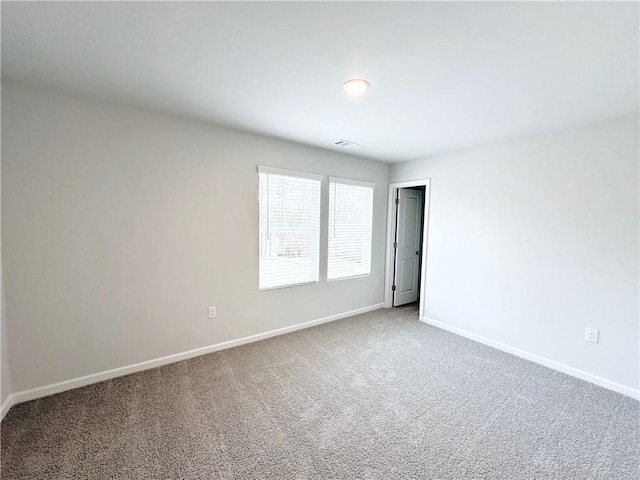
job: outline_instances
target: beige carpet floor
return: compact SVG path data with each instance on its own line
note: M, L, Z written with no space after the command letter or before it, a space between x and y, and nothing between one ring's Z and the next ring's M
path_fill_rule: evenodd
M415 307L377 311L264 341L208 355L14 406L2 422L1 479L557 479L640 479L639 402L418 322Z

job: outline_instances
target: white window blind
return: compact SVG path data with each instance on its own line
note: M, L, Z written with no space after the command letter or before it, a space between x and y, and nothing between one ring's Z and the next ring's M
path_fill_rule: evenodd
M327 274L328 280L333 280L370 274L371 265L372 221L374 184L366 182L329 177L329 218L328 267Z
M321 176L263 167L258 167L259 179L259 288L261 290L318 282L319 274L319 248Z

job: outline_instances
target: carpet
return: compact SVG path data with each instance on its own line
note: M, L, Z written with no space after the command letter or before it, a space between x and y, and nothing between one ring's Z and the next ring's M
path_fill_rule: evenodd
M552 479L640 479L639 402L621 395L419 322L414 305L404 308L381 310L96 384L14 406L1 424L2 479Z

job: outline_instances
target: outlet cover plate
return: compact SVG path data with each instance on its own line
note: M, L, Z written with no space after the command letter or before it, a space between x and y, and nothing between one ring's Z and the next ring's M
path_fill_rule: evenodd
M586 328L585 331L585 341L593 342L594 343L598 343L599 341L599 330L591 328Z

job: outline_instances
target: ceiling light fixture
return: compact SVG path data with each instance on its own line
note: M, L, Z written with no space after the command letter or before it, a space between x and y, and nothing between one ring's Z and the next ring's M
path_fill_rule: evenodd
M363 79L352 79L343 84L343 90L351 95L359 95L363 93L368 89L369 85L367 81Z

